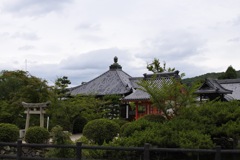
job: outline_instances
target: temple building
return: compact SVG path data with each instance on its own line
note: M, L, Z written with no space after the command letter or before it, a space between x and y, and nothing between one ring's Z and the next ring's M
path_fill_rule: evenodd
M222 101L239 100L240 100L240 79L221 79L223 80L213 79L207 78L200 88L194 93L198 94L200 97L200 101L205 100L213 100L218 99Z
M83 94L84 95L90 95L90 94L99 96L110 95L118 95L125 96L131 93L132 91L132 87L129 78L131 78L132 77L122 70L122 66L118 64L118 58L114 56L114 62L111 66L110 64L109 70L99 76L88 82L82 84L71 89L71 95Z
M161 88L163 81L171 83L172 80L175 79L180 79L179 72L180 71L175 71L173 72L164 72L153 74L144 74L144 77L140 77L130 78L131 85L133 86L133 92L129 95L123 98L122 101L125 102L130 103L134 103L135 105L135 119L137 119L145 115L150 114L161 114L161 109L160 111L157 107L153 106L151 101L150 100L150 96L147 92L143 91L139 85L138 86L138 82L143 81L141 80L147 81L151 80L157 87ZM153 78L153 76L157 76Z
M114 56L114 63L109 66L109 70L90 81L82 84L71 89L70 93L74 96L79 94L84 95L94 95L99 97L107 95L120 95L122 104L121 107L121 117L132 120L133 119L137 119L142 116L146 114L160 114L161 112L155 107L151 105L150 99L150 95L140 89L138 83L142 80L148 80L152 78L153 74L146 74L142 77L132 77L128 74L122 70L122 66L118 64L118 58ZM178 71L173 72L168 72L158 73L154 83L157 83L160 88L163 79L170 81L172 77L175 78L179 78ZM130 103L135 105L135 107L131 107Z
M113 64L109 66L109 70L88 82L83 83L80 85L70 89L70 93L72 96L79 95L93 95L97 97L102 97L108 95L116 95L122 97L124 97L132 93L132 87L130 81L131 76L122 70L122 66L118 64L118 58L114 56L114 62ZM123 103L118 107L116 107L121 109L118 112L119 116L127 119L129 118L128 113L129 113L129 109L125 103Z

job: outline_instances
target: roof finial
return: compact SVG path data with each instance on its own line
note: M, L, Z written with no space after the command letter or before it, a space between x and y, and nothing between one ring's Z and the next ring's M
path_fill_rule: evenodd
M114 62L117 63L118 61L118 57L116 55L114 58Z
M118 62L118 59L116 55L114 58L114 62L110 67L111 70L122 69L121 65L120 65L116 62Z

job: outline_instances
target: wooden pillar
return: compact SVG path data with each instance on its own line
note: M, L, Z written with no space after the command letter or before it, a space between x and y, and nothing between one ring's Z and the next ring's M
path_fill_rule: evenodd
M143 103L145 109L145 113L144 111L145 115L148 114L148 110L147 105L146 103Z
M27 111L26 119L25 130L25 134L28 128L29 128L30 116L30 110L28 106Z
M137 121L138 117L138 102L134 103L136 104L135 114L135 118Z
M150 105L151 104L147 103L147 114L150 114Z

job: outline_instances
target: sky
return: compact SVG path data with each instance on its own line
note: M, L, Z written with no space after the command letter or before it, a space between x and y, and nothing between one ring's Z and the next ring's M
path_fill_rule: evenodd
M134 77L139 77L148 72L146 68L147 64L152 62L154 58L159 59L162 64L166 61L167 67L175 68L186 75L185 78L192 77L211 72L225 72L228 66L232 65L236 70L240 70L239 62L240 58L240 0L235 0L133 0L0 0L0 70L23 70L27 71L32 75L47 80L51 86L58 77L67 76L72 83L71 87L89 81L107 71L112 63L115 56L118 56L118 62L123 68L125 72Z

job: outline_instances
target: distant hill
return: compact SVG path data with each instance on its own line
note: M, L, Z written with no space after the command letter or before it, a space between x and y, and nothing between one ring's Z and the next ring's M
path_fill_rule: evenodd
M208 78L216 79L225 72L216 72L218 73L212 72L212 73L208 73L198 76L190 78L183 79L182 82L186 84L191 84L197 82L204 82L205 79ZM240 79L240 70L235 72L237 72L238 79L239 77Z

